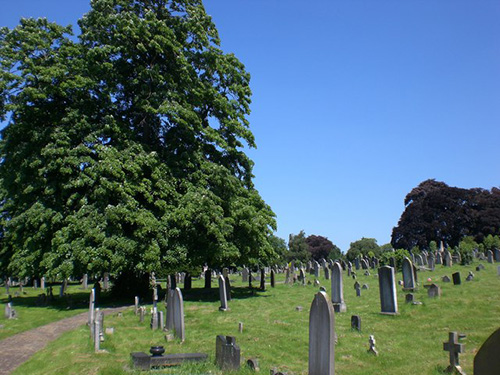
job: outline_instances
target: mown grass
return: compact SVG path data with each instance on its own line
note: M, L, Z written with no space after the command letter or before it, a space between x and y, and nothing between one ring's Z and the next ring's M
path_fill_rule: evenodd
M139 372L131 369L130 353L137 351L148 352L150 345L164 345L168 353L191 352L204 352L209 354L209 361L202 364L194 364L150 372L156 374L215 374L220 372L213 364L215 352L215 337L220 334L235 336L243 358L258 357L261 370L265 375L273 366L284 372L306 375L308 364L308 325L310 304L318 288L312 285L284 285L283 275L279 275L277 287L262 292L246 288L238 276L232 276L233 298L229 303L230 311L219 312L218 292L215 288L208 292L203 290L201 281L194 281L194 290L184 293L185 308L186 342L166 342L162 332L150 330L148 317L143 324L130 308L121 315L105 317L105 327L115 327L115 334L107 336L102 346L108 353L94 355L86 326L65 334L19 368L14 374L97 374L108 375ZM499 278L494 265L483 262L486 269L480 272L474 270L476 264L469 266L455 266L451 269L438 267L435 272L419 272L420 287L414 296L422 305L404 304L404 292L398 287L399 316L380 315L378 281L376 277L359 275L357 281L370 287L359 297L355 297L354 281L344 274L344 290L347 312L335 315L338 343L335 348L336 374L362 375L379 374L441 374L448 363L448 353L443 351L442 343L446 341L451 330L466 334L465 345L466 352L459 357L464 371L472 375L473 356L489 335L500 326ZM442 297L430 300L422 284L429 277L442 287ZM462 275L462 285L458 286L440 281L441 276L448 275L459 270ZM351 331L349 318L354 314L361 315L363 332ZM379 356L375 357L367 353L369 335L374 335ZM473 281L465 283L465 277L470 269L477 275ZM330 290L329 280L320 279L323 286ZM238 332L238 322L244 323L243 333ZM243 368L237 374L247 374L248 370ZM296 306L303 306L303 311L297 311Z

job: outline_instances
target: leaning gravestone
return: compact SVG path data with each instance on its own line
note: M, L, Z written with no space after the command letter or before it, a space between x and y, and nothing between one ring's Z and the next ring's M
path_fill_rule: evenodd
M225 311L229 310L227 303L227 296L225 288L226 288L226 285L224 277L225 276L219 275L218 279L219 283L219 293L221 305L219 308L220 311Z
M414 291L415 289L415 276L412 262L410 260L408 257L404 257L402 264L403 284L403 290L408 291Z
M334 349L335 335L335 324L334 311L325 292L318 292L315 296L310 309L309 326L309 375L334 375L335 371Z
M394 269L388 266L384 266L379 268L378 273L380 295L381 307L381 314L398 314L398 308L396 290L394 273Z
M474 375L498 375L500 371L500 327L485 341L479 350L474 358Z
M183 297L180 288L176 288L174 292L173 301L173 324L174 328L175 336L179 338L181 342L184 342L185 338L184 312L183 307Z
M339 262L335 262L332 267L331 289L332 291L332 301L335 312L340 313L346 311L346 305L344 301L343 292L342 268Z

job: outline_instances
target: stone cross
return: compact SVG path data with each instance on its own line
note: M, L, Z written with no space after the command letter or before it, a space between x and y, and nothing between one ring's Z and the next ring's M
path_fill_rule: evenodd
M325 292L318 292L314 298L311 306L309 320L309 360L308 375L334 375L335 371L334 349L335 343L335 322L334 311Z
M225 279L223 275L219 275L218 279L219 285L219 293L221 305L219 308L220 311L226 311L228 310L227 299L226 286Z
M369 344L370 346L367 352L376 356L378 356L378 352L375 347L375 343L376 343L375 339L373 335L370 335L369 338Z
M450 365L447 367L446 372L456 372L459 374L465 374L459 365L459 353L464 353L464 344L458 343L458 332L449 332L449 338L448 342L443 343L443 350L449 352Z

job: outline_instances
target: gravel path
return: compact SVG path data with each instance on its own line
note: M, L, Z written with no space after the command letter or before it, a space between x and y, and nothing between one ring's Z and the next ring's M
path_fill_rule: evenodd
M67 318L27 331L8 337L0 342L0 375L8 375L38 351L43 349L49 342L55 340L63 333L75 329L80 326L87 323L88 319L88 311L75 316ZM117 307L117 308L102 309L105 315L126 309L128 307Z

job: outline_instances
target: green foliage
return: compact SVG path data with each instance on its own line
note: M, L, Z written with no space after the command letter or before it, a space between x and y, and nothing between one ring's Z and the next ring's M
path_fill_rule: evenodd
M429 250L434 253L435 252L437 251L437 245L436 241L433 240L429 242Z
M382 253L379 260L381 264L386 265L390 265L390 259L394 257L395 263L395 265L397 270L401 270L402 268L402 263L404 258L406 257L411 258L409 251L408 251L404 249L398 249L393 252L386 252Z
M388 252L392 252L393 249L391 244L389 243L385 244L380 246L380 253Z
M269 261L270 265L271 263L278 264L282 264L286 263L286 258L288 253L288 249L285 240L273 234L269 237L269 241L276 255L274 258Z
M492 251L497 248L500 248L500 237L498 236L494 236L490 234L484 238L483 243L485 251L492 250Z
M78 22L82 32L77 42L71 39L71 28L59 26L44 19L23 19L15 29L0 29L0 117L9 119L0 146L1 219L3 240L0 252L0 264L4 271L22 276L65 276L109 271L115 276L132 272L139 276L154 271L159 275L198 268L205 263L212 267L233 264L258 264L276 257L269 240L276 226L274 214L252 185L252 162L241 149L256 146L247 119L250 101L249 75L234 55L222 53L216 28L198 0L165 1L161 0L94 0L90 11Z
M311 259L311 254L309 250L309 246L307 245L305 233L302 229L297 235L291 234L289 236L288 249L289 251L286 258L288 262L294 260L301 261L299 262L305 263Z
M369 251L370 252L377 257L380 253L380 248L375 238L362 238L362 239L352 242L349 249L346 254L348 260L352 261L359 256L363 256L368 255Z

